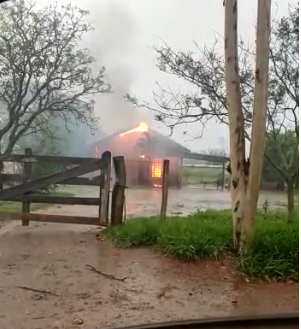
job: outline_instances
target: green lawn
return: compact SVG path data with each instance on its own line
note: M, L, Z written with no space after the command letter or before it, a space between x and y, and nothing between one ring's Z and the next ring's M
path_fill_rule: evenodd
M182 175L183 181L187 184L199 184L203 182L204 181L216 181L221 173L222 175L222 169L220 168L192 167L183 167L182 170ZM227 176L227 175L226 171L225 174L225 180Z
M20 202L4 201L0 201L0 212L21 212L22 208L22 204ZM55 196L73 196L74 194L72 187L60 187L56 190L48 193L48 195ZM51 206L51 204L39 203L31 203L30 208L31 211L35 211L47 207Z

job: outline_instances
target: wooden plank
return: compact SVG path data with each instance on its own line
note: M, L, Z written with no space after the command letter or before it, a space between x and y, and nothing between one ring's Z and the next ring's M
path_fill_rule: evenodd
M77 177L69 179L59 183L60 184L65 185L86 186L99 186L100 184L100 174L99 176L95 176L91 178L83 177ZM0 180L3 176L3 179L4 183L14 182L15 183L19 183L23 182L24 178L24 174L13 174L3 173L5 174L0 174ZM38 178L31 174L30 179L33 180Z
M28 156L24 154L14 154L10 155L0 155L0 161L9 162L31 162L35 163L54 164L62 164L69 165L67 164L81 165L86 163L95 161L95 158L73 157L60 156L56 156L36 155Z
M229 162L229 157L219 156L208 155L204 154L194 153L188 153L183 156L184 159L190 159L201 160L211 162L222 163L226 163L228 160Z
M111 154L108 150L102 154L103 164L101 174L101 180L102 184L100 187L100 199L99 216L99 220L102 226L103 225L108 225L109 223L109 212L110 192L111 160Z
M0 190L4 190L3 189L5 181L3 177L2 176L2 171L4 170L4 166L3 162L0 161Z
M13 182L20 183L22 182L24 178L24 174L17 174L5 173L1 173L0 176L0 180L3 180L4 183L8 183Z
M27 195L12 197L14 198L7 199L7 201L18 202L42 203L53 204L75 205L89 205L98 206L99 204L99 198L85 197L76 197L70 196L72 197L62 196L52 196L45 194L46 195L41 194L37 195L38 194L27 194Z
M125 160L123 156L117 156L113 158L114 167L116 176L116 180L113 189L112 193L111 212L111 225L121 225L123 220L123 216L125 199L126 177L126 171Z
M16 186L0 191L0 200L6 200L13 197L32 191L45 188L51 185L56 184L77 176L83 175L90 172L95 171L100 168L102 161L101 159L97 159L92 162L89 162L83 165L77 166L58 173L57 173L43 177L31 182L27 182L21 185Z
M222 187L221 186L223 192L225 185L225 164L223 164L222 173L222 183L221 181Z
M32 170L32 163L27 162L29 163L24 163L24 175L23 182L25 182L29 180ZM30 202L24 198L22 198L22 213L30 213ZM32 149L28 148L26 148L25 151L25 155L29 157L32 156ZM29 221L25 220L22 220L22 226L29 226ZM23 195L26 196L26 195L27 194Z
M0 212L0 219L5 220L23 220L39 222L59 223L68 224L75 224L90 225L94 225L99 226L99 219L95 217L70 216L56 215L43 214L31 213L27 213L21 214L23 213L4 212Z
M64 185L68 185L85 186L97 186L99 187L101 183L101 177L100 175L89 178L87 177L76 177L62 181L60 184Z
M163 164L162 191L162 197L161 206L160 219L164 219L166 218L167 208L168 197L169 181L169 160L164 160Z

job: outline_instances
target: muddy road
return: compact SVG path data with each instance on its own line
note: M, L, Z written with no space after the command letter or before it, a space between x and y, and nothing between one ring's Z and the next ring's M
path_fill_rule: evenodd
M246 282L236 276L233 264L229 260L222 263L205 261L195 264L186 264L160 255L149 249L139 249L123 250L113 247L102 235L97 228L81 225L35 223L31 222L29 227L22 227L19 222L9 222L4 224L0 230L0 329L65 329L84 328L91 329L143 323L154 321L164 321L212 316L272 312L279 313L298 311L298 284L294 283L283 284L254 282ZM169 191L169 213L180 215L207 208L229 208L230 204L228 193L213 190L184 189ZM155 215L159 212L161 195L159 190L127 190L127 217ZM53 206L41 212L53 214L97 216L97 207L78 206ZM98 196L97 189L86 188L77 191L78 196ZM269 202L275 206L284 199L276 195L268 194ZM266 196L262 195L260 200L265 200Z
M1 329L48 329L101 328L150 322L224 315L247 314L270 312L280 313L298 311L298 284L293 283L285 284L245 282L236 276L231 261L221 263L205 261L197 264L186 264L160 255L149 249L139 249L121 250L114 247L101 236L96 238L97 230L83 226L52 224L30 224L29 228L18 225L8 225L5 230L0 230L0 271L1 275L0 290L0 321Z

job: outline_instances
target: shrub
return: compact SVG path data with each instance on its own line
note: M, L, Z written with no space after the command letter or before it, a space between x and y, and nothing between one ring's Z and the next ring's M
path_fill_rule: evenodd
M147 246L152 245L166 253L175 255L182 260L195 261L204 258L211 258L215 259L231 253L231 211L208 210L203 212L198 212L186 217L167 218L164 222L156 218L141 218L131 219L121 226L109 228L105 231L115 244L121 247ZM291 226L285 222L286 216L285 212L275 211L266 213L258 212L256 219L256 236L252 245L248 250L237 257L237 267L240 273L250 276L272 279L286 279L297 278L299 271L299 225L297 219Z

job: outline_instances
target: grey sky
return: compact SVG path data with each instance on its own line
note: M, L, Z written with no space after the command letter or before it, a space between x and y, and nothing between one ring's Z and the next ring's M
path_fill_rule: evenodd
M171 46L182 50L194 49L193 41L197 42L201 47L206 44L210 45L216 36L223 34L224 10L221 0L107 0L77 0L72 2L80 7L91 11L92 19L96 29L84 42L91 50L101 65L106 65L114 93L108 98L102 96L97 98L96 110L102 120L104 128L108 133L127 126L134 122L145 121L157 130L168 135L168 130L161 124L153 120L153 113L147 113L132 109L129 104L124 103L122 97L125 92L129 92L142 100L151 101L152 97L152 91L157 89L155 82L157 81L164 86L170 86L176 90L181 85L178 80L160 73L156 66L155 55L151 45L160 45L163 39ZM187 130L187 126L175 131L173 138L185 146L196 151L220 147L228 149L228 132L227 128L212 122L204 132L202 139L194 140L183 136L183 130ZM257 0L240 0L239 5L239 33L247 40L252 42L255 38L254 25L256 21ZM277 3L273 0L273 16L281 16L287 13L289 3L297 3L297 0L282 0ZM189 126L190 134L196 135L199 129L198 125ZM64 0L58 0L59 3L69 2Z

